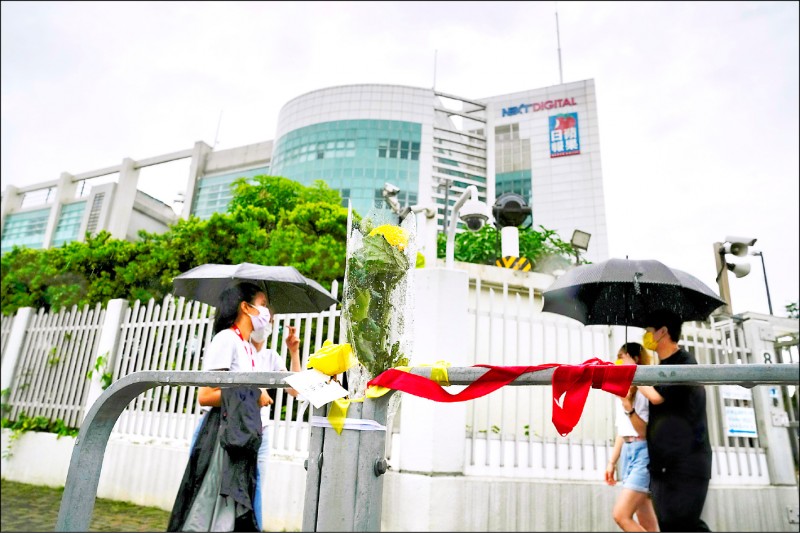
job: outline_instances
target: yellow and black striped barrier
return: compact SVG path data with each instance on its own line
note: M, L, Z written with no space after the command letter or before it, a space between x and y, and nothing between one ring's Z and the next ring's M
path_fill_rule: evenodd
M505 256L496 260L496 266L506 268L523 271L527 272L531 270L532 266L531 262L525 257Z

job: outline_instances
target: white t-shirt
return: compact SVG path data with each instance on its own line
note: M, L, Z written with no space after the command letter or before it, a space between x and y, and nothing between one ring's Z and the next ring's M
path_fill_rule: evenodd
M241 339L235 331L229 328L217 333L203 353L203 370L209 371L222 369L239 372L253 370L255 351L250 343Z
M628 416L625 414L625 410L620 400L616 400L617 404L617 413L616 420L617 434L622 437L639 436ZM638 389L634 398L633 407L636 413L646 424L649 420L649 401Z
M274 350L266 348L266 341L259 352L256 353L255 364L255 371L270 372L288 371L285 362L281 358L278 352ZM266 427L270 416L271 406L265 406L261 408L262 427Z
M217 333L204 351L202 369L206 371L226 369L225 370L241 372L246 371L260 371L264 372L277 371L287 371L286 365L281 359L279 354L274 350L266 348L266 342L258 353L249 341L243 341L233 329L229 328ZM266 426L270 416L271 406L263 406L261 410L262 425Z

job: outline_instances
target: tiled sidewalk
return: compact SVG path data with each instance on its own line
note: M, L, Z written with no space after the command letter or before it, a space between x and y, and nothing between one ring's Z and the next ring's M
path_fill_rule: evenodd
M0 488L0 531L7 532L54 531L62 496L63 489L31 485L2 480ZM132 504L97 498L90 526L89 531L112 532L131 532L166 531L170 513L157 508L136 506Z

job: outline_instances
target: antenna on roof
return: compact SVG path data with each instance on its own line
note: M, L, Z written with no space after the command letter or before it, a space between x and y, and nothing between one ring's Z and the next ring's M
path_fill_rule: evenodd
M212 148L213 149L217 146L218 142L218 135L221 123L221 121L223 112L221 109L218 121L218 123L215 135L214 142Z
M438 49L435 49L434 54L434 59L433 80L433 87L431 87L435 90L436 77L437 59L437 55Z
M554 2L555 6L555 13L557 36L558 56L559 70L560 80L560 84L564 84L563 83L562 60L561 59L560 36L558 18L557 7L557 2Z

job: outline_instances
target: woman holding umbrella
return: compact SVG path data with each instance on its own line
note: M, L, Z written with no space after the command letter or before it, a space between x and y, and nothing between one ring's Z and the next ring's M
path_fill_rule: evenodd
M267 486L266 479L266 473L269 461L269 435L267 426L270 418L270 407L273 403L272 397L268 397L267 401L261 408L262 432L262 441L258 453L256 477L257 484L254 505L255 514L261 531L266 531L263 504ZM254 329L250 336L250 341L256 352L255 371L272 372L287 371L285 360L274 350L266 347L266 342L273 329L274 311L268 303L267 307L270 312L269 322L265 327ZM291 360L291 372L298 372L302 370L299 351L300 342L296 326L288 326L288 334L285 339ZM284 390L291 396L297 397L298 393L295 389L288 387ZM266 388L261 390L266 393Z
M611 458L608 463L605 474L606 483L612 486L616 484L616 464L621 458L620 473L622 488L617 498L612 511L614 520L623 531L658 531L658 524L650 495L649 455L644 430L637 429L629 419L635 414L646 424L649 417L649 401L636 387L631 387L629 394L618 403L618 413L616 418L617 434ZM651 363L651 356L639 343L629 342L620 347L617 364L637 364L646 365Z
M253 387L199 387L198 400L200 405L211 408L204 416L195 434L190 451L190 457L171 515L168 531L227 531L260 529L260 493L257 489L257 459L262 443L262 421L260 409L272 403L266 391ZM260 287L247 281L225 288L220 295L213 327L214 337L203 353L203 370L251 371L264 370L257 365L257 351L251 342L253 331L261 331L271 326L271 316L266 295ZM293 347L293 366L296 358L299 367L298 347L299 341L291 343L286 343Z

